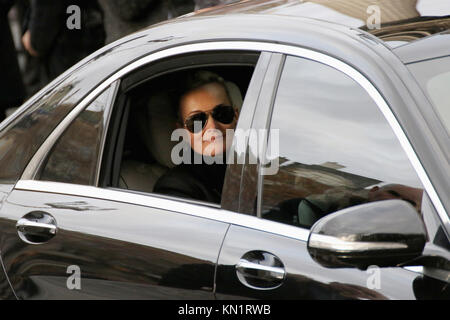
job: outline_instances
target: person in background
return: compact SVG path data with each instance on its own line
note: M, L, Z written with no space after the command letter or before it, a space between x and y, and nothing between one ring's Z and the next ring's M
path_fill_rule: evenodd
M6 109L13 108L20 106L25 97L25 88L22 80L15 47L12 36L8 19L8 13L14 2L13 0L0 0L0 70L2 71L2 75L0 78L0 121L6 118Z
M25 23L25 30L22 40L24 47L29 54L34 57L38 57L43 64L47 78L45 82L49 82L76 63L85 57L103 46L105 41L105 33L103 25L103 13L96 0L31 0L28 18ZM67 10L74 5L79 9L79 17L73 17L76 11ZM72 22L79 19L79 24L74 27L69 23L70 18Z

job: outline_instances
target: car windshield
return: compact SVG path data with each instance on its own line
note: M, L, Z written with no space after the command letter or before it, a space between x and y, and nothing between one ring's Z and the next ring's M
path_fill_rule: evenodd
M450 56L427 60L409 64L408 67L417 79L428 96L432 103L442 122L450 136Z

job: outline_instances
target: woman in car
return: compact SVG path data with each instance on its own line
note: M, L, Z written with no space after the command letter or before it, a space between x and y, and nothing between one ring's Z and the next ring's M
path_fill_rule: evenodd
M177 166L161 177L155 185L154 192L159 193L215 203L220 203L226 168L226 153L229 146L226 142L232 140L226 138L227 130L234 130L238 119L238 107L233 106L224 80L213 73L205 71L199 71L189 78L184 91L180 97L178 107L178 120L177 127L185 129L190 147L190 155L188 163L183 163Z

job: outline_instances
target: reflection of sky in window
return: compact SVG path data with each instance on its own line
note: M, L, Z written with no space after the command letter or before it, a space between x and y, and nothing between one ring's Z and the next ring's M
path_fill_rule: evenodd
M421 186L404 152L385 119L374 103L363 89L355 82L342 73L322 64L303 59L288 58L285 67L286 72L282 77L279 91L277 96L271 128L280 130L280 155L296 162L307 164L321 164L327 162L336 162L346 167L340 170L347 172L392 183L401 183L413 186Z

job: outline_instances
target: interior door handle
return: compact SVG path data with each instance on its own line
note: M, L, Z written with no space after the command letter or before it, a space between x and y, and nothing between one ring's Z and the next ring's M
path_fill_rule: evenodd
M245 254L236 265L236 273L239 281L248 287L261 290L266 290L278 288L284 281L286 277L286 272L284 266L279 258L270 253L261 251L252 251Z
M39 244L44 243L48 241L55 236L57 232L57 228L56 221L51 215L45 212L39 211L35 211L29 213L20 219L16 224L16 228L20 238L25 242L29 244Z

